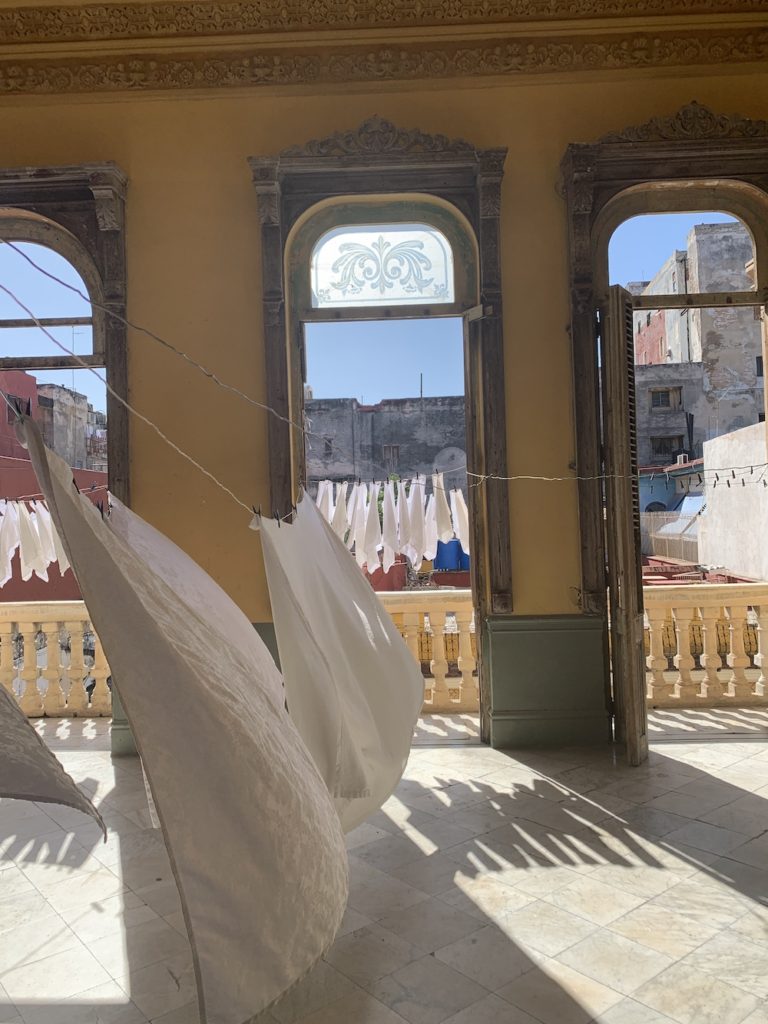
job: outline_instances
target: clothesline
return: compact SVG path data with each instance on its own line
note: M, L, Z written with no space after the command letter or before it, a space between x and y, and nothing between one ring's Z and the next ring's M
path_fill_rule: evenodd
M0 587L4 586L13 576L12 562L17 549L19 553L22 581L28 581L34 573L43 582L48 582L48 567L54 563L58 563L60 575L64 574L69 568L69 562L44 500L30 501L31 508L27 508L27 498L0 499Z
M468 510L462 491L458 489L446 490L442 473L433 473L432 478L432 494L426 495L427 476L419 473L410 481L407 491L403 480L396 489L394 481L364 483L360 481L351 485L346 481L335 484L329 480L320 481L316 501L319 510L334 532L354 554L359 567L367 566L370 573L381 564L385 573L390 570L398 554L403 554L417 571L424 560L434 560L439 542L446 543L456 537L465 553L470 554Z

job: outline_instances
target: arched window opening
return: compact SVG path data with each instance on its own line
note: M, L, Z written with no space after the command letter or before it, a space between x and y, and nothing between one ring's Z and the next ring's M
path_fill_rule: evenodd
M386 223L340 226L324 233L314 246L311 258L311 287L313 308L338 307L345 308L358 307L453 303L455 296L453 251L447 237L432 225L421 223Z

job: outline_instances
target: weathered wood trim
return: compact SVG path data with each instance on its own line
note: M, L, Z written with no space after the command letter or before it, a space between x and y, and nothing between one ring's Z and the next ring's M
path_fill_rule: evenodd
M7 208L0 219L0 233L13 239L34 241L53 248L70 261L80 273L93 299L122 318L126 316L126 268L124 218L126 178L116 165L106 163L50 168L28 168L0 170L0 206ZM94 366L106 366L107 383L123 398L128 398L126 335L126 325L95 306L93 313L94 355L83 360ZM130 500L128 412L123 405L107 393L109 488L126 505ZM25 361L29 369L35 366L69 368L74 364L70 356Z
M506 150L477 151L470 143L400 128L375 116L353 131L342 132L285 151L277 157L253 158L249 160L258 197L262 230L262 269L267 401L282 418L269 415L271 507L281 514L287 514L294 500L302 438L296 424L301 422L303 396L296 381L290 382L296 360L288 357L285 250L289 235L306 212L330 199L366 196L421 196L449 204L467 221L477 243L476 270L468 305L483 304L484 315L466 326L465 351L467 410L467 455L470 471L500 477L507 476L504 358L503 353L499 223L501 184ZM479 620L489 614L508 614L512 609L512 597L508 484L503 480L488 480L470 489L473 535L473 583ZM291 391L297 396L292 408Z

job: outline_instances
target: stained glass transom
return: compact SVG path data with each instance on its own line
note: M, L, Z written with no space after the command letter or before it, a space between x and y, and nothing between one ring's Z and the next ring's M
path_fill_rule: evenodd
M393 224L347 226L334 229L324 234L315 245L311 261L312 304L314 308L337 307L361 307L387 305L418 305L454 302L454 269L452 248L444 234L429 225L416 223L397 223Z

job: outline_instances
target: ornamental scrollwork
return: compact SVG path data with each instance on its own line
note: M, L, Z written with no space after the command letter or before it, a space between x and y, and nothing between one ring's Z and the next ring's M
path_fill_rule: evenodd
M322 304L331 304L334 290L347 299L372 290L383 298L390 292L434 298L447 298L447 287L445 283L435 284L435 278L425 276L432 268L432 262L424 252L424 243L417 239L407 239L394 245L381 235L368 245L357 242L346 242L339 245L340 254L331 266L332 273L339 276L318 294Z
M768 30L749 27L725 31L633 33L631 39L622 34L577 39L536 37L495 40L491 46L448 43L437 49L415 44L399 47L342 47L330 54L327 49L277 52L270 50L213 56L196 54L183 59L161 54L125 57L112 55L95 60L82 57L7 60L0 62L0 94L61 94L175 90L357 82L433 80L623 69L651 69L758 63L768 59ZM368 134L364 143L351 138L352 146L369 145L368 153L403 152L401 137L380 130ZM405 140L411 151L439 152L446 142L439 135ZM317 155L346 154L347 140L340 138L317 147ZM306 147L299 147L294 155L306 155ZM349 150L363 156L364 148Z
M670 116L653 118L643 124L607 134L598 141L605 143L673 141L737 138L756 138L768 136L768 122L761 120L752 120L739 115L718 114L695 100Z
M29 6L6 8L0 11L0 44L18 44L159 38L175 39L198 36L236 36L293 31L406 28L459 25L501 25L523 21L554 21L558 19L640 17L673 15L765 13L764 0L677 0L671 5L668 0L420 0L419 4L408 0L355 0L283 0L280 4L246 0L203 3L186 1L171 4L164 2Z
M357 129L336 132L327 138L312 140L303 145L289 148L281 152L281 157L288 157L379 156L384 154L399 155L428 154L475 155L475 147L463 140L449 140L445 135L425 133L417 129L404 129L377 115L365 120Z

